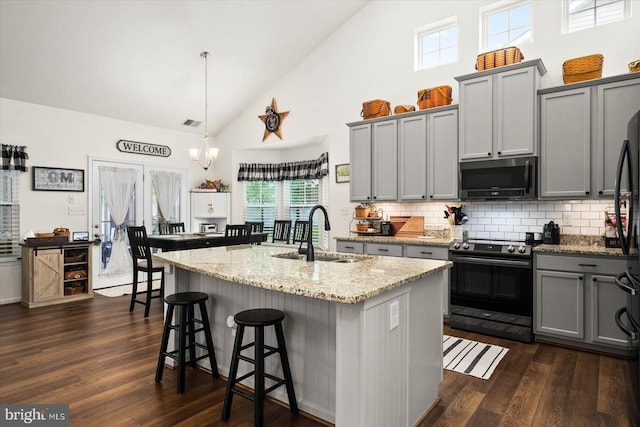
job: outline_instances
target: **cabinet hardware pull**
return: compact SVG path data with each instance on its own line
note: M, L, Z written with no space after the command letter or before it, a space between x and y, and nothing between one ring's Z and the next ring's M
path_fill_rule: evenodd
M588 195L591 193L589 191L585 191L585 194Z
M597 264L585 264L579 263L578 265L582 267L597 267Z
M388 249L384 249L380 248L377 250L383 252L388 252Z
M604 194L603 193L603 191L601 190L597 193L600 195Z
M595 282L597 281L597 278L596 277L592 277L592 281Z
M583 276L579 276L579 280L583 280Z
M355 249L354 246L345 246L345 249Z
M434 253L430 252L421 251L420 253L423 254L427 255L431 255Z
M498 151L497 154L500 155L501 155L501 151Z
M486 155L491 156L491 152L487 152L489 153Z

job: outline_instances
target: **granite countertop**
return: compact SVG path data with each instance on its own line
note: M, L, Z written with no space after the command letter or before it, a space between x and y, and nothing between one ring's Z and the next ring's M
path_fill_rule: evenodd
M360 262L342 263L321 261L309 262L302 260L275 258L272 255L296 252L293 248L286 248L262 245L239 245L222 247L169 252L155 254L154 258L187 270L227 281L270 290L341 303L358 303L429 275L445 270L451 266L452 262L421 259L347 254L343 253L316 251L316 258L323 253L342 258L359 258Z
M450 238L443 238L427 236L423 237L412 237L390 236L368 236L363 236L336 237L336 240L359 242L381 243L402 244L422 245L431 246L438 246L449 247L451 240Z
M617 257L630 256L637 256L637 250L632 250L631 255L623 255L621 248L608 248L603 245L595 244L588 245L570 244L550 245L552 244L543 244L533 247L533 253L552 253L565 254L586 255L609 256Z

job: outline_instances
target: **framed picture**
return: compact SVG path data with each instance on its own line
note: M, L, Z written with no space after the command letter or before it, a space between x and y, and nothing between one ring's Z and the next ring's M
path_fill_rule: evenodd
M72 235L73 237L73 241L88 241L89 239L89 235L88 231L81 231L79 232L73 232Z
M84 192L84 170L78 169L70 169L43 167L32 166L33 174L33 191L65 191Z
M342 183L349 182L350 178L350 164L340 164L335 166L335 171L336 171L335 175L336 183Z

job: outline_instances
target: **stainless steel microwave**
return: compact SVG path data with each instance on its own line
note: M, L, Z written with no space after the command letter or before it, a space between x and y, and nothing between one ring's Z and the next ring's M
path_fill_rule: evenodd
M532 157L503 159L466 162L460 162L460 177L459 181L460 199L465 200L493 200L497 199L524 200L537 198L536 174L537 168L537 157Z

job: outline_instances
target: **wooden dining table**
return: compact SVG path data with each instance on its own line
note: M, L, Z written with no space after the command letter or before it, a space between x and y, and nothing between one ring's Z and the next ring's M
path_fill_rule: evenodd
M211 247L226 246L233 244L230 239L226 238L224 233L176 233L178 234L156 235L148 235L148 241L150 246L156 248L166 251L186 250ZM257 244L267 241L268 233L251 233L249 236L249 243L253 243Z

